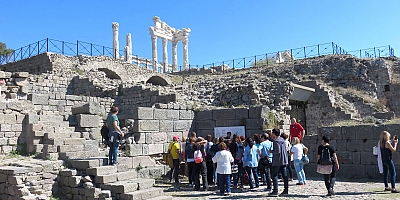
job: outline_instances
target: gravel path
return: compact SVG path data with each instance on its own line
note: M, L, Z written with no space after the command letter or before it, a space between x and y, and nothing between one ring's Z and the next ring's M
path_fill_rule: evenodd
M170 184L161 182L157 184L158 186L167 187L165 191L165 195L174 196L173 200L186 199L259 199L327 199L383 199L400 199L400 194L393 194L389 192L383 192L384 187L383 183L371 182L366 182L364 183L360 182L336 181L335 188L334 188L336 195L330 197L326 196L327 192L324 185L323 176L322 178L307 179L307 185L301 186L296 185L296 181L289 182L289 194L284 196L274 197L268 197L268 192L263 191L266 186L262 186L253 190L249 190L249 186L246 185L244 189L233 189L231 195L227 196L216 195L217 189L211 186L210 191L193 191L193 189L188 187L187 181L183 181L180 191L174 191ZM279 182L279 194L283 189L283 183Z

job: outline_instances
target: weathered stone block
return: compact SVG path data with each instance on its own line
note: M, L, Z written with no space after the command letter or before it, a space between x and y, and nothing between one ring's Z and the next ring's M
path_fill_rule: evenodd
M346 140L352 140L356 139L356 136L357 128L353 126L343 126L342 129L342 138Z
M235 110L231 109L222 109L220 110L213 110L213 120L232 119L235 119Z
M249 116L249 109L247 108L238 108L234 110L235 112L235 119L239 119L239 120L243 119L247 119Z
M138 108L134 110L133 115L133 120L134 118L136 122L137 119L141 120L139 119L154 119L154 110L153 108L139 107Z
M234 119L236 120L216 120L215 122L215 126L218 127L236 126L246 125L245 124L241 123L246 120L240 120Z
M49 95L43 94L38 94L32 93L34 94L29 94L28 96L28 100L33 101L31 102L35 105L48 105L49 103Z
M191 110L179 110L179 119L186 120L184 119L190 120L194 119L194 112Z
M151 155L164 153L164 151L163 144L148 144L148 149L149 147L148 154L149 155Z
M269 108L265 106L260 107L260 106L258 107L250 107L249 110L249 118L267 118L269 110Z
M121 172L117 173L117 179L118 181L122 181L131 180L137 178L137 171L135 170L129 170L131 171Z
M174 131L187 131L191 130L193 121L191 120L180 120L178 121L174 121Z
M16 124L16 115L14 114L4 114L4 123L7 124Z
M146 143L148 144L163 143L167 142L167 133L165 132L153 132L149 133L146 133Z
M134 125L135 132L158 132L159 130L159 120L135 120Z
M104 183L108 183L117 181L117 175L115 174L109 174L111 175L107 175L97 176L95 178L95 183L100 184Z
M214 129L215 125L215 121L213 120L206 120L204 121L196 121L196 128L197 130L202 129Z
M76 115L77 114L89 114L96 115L100 113L100 106L98 102L89 101L91 102L85 103L76 104L70 108L72 109L71 110L72 114Z
M25 124L37 124L39 120L39 118L37 114L27 114L29 115L25 115Z
M11 124L0 124L0 131L4 132L9 131L11 131L12 130L11 126L12 128Z
M322 128L318 128L318 131L319 135L324 136L324 135L328 136L333 140L340 140L342 139L341 128L342 127L320 127Z
M147 143L146 142L146 133L140 132L135 132L134 134L135 142L139 144Z
M246 119L246 128L251 129L258 129L262 130L263 128L264 123L264 119L260 118L256 119Z
M142 144L129 144L125 146L126 150L126 156L138 156L143 154L143 148Z
M160 131L165 132L169 132L173 131L173 121L167 120L160 120L159 125Z
M98 167L90 168L86 169L86 174L88 175L95 176L106 175L113 174L117 173L117 167L113 166L102 166Z
M73 188L78 187L81 185L81 181L82 177L80 176L73 176L69 177L69 186L71 187L75 187Z
M348 140L347 143L347 151L354 152L359 152L364 151L364 147L363 143L364 144L363 140Z
M163 120L168 119L166 114L167 110L168 109L154 109L154 119L161 120Z
M210 110L206 110L204 111L200 111L195 114L196 120L201 120L199 121L206 120L212 120L213 118L212 119L213 115L213 112Z
M145 167L148 166L152 166L156 165L155 161L153 160L148 156L136 156L138 157L133 157L133 168L135 168L139 166Z
M166 141L167 143L172 142L173 138L175 135L179 136L180 140L182 140L182 135L183 137L182 132L168 132L167 135L167 139Z
M77 117L78 126L81 127L97 127L99 126L100 118L98 115L92 115L82 114L78 114Z

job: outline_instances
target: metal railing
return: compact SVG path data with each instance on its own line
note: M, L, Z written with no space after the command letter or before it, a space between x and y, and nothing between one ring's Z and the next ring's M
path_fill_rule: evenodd
M352 51L346 51L335 43L331 42L298 48L252 56L207 64L197 65L190 64L188 69L195 68L207 68L221 66L228 66L231 68L246 68L261 65L268 65L276 63L280 60L277 57L278 53L282 53L286 51L290 55L293 60L298 60L332 54L349 54L361 58L373 58L394 56L394 50L390 45ZM71 56L83 55L96 56L108 56L113 58L113 49L108 47L76 40L76 43L72 43L47 38L17 49L7 56L0 56L0 65L21 60L47 52L51 52ZM136 55L132 55L132 63L149 68L153 68L153 64L151 60L142 58ZM116 52L120 57L124 56L124 51L122 50ZM184 70L183 66L178 66L178 70L180 71Z

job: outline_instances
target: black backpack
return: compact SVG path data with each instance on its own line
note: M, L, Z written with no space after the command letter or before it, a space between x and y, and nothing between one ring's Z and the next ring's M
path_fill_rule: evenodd
M103 125L101 129L101 133L103 144L104 144L108 145L109 143L109 128L105 125Z
M332 160L330 152L329 146L324 146L322 149L321 157L320 159L320 163L318 164L325 165L332 165Z

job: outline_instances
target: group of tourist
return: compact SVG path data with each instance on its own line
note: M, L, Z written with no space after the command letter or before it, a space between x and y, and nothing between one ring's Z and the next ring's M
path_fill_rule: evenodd
M291 118L290 134L280 133L279 129L275 128L270 131L266 131L261 135L256 134L247 138L234 134L232 138L230 131L226 137L215 138L213 144L211 135L207 135L207 140L201 137L197 137L196 132L190 132L185 146L183 158L179 143L180 139L179 136L174 136L172 141L168 147L168 152L172 155L173 165L171 172L170 181L175 183L175 187L179 188L179 181L178 177L180 161L184 160L188 168L189 185L194 186L194 190L200 191L200 176L201 174L203 190L209 190L209 184L218 184L220 194L227 194L231 193L231 182L233 179L233 188L242 187L248 182L251 189L260 187L259 178L259 173L264 185L266 185L265 191L271 191L268 196L278 196L278 178L280 175L284 183L284 189L280 195L288 194L288 181L293 178L291 170L292 163L297 173L298 183L295 185L306 185L306 178L303 167L303 157L309 150L302 143L305 132L304 128L297 122L295 118ZM398 139L396 135L391 138L390 133L384 130L380 135L380 139L378 143L378 148L377 158L379 170L384 175L384 191L390 191L393 193L400 193L395 189L396 172L392 156L392 152L397 150ZM322 143L318 148L317 164L322 165L324 154L329 155L329 173L324 173L324 178L325 186L328 192L327 196L332 196L336 194L333 189L336 181L336 171L339 170L339 162L334 147L329 144L330 140L329 136L322 136ZM117 106L113 106L110 113L107 118L106 125L109 130L109 165L117 165L118 146L124 134L119 127L119 121L117 115L119 110ZM389 178L390 174L391 187L388 186Z

